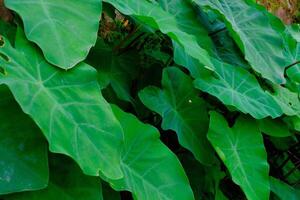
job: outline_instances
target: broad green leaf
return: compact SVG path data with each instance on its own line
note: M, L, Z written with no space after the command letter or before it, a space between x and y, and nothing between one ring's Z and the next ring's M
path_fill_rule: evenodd
M177 42L173 41L174 61L177 64L183 66L188 69L190 73L193 78L197 78L205 76L209 76L211 75L211 71L208 70L200 65L199 65L198 61L187 54L181 46Z
M99 175L99 171L110 178L117 179L122 177L122 173L120 167L120 151L122 139L122 130L120 125L114 116L109 105L104 99L100 93L100 89L97 82L97 73L93 68L83 63L74 69L67 72L59 69L47 63L37 49L27 41L19 30L16 43L16 48L13 48L8 41L4 38L4 45L0 49L0 54L4 54L8 59L8 61L0 58L0 64L5 70L5 75L0 74L0 82L8 85L15 98L21 106L23 111L31 116L41 129L46 137L49 143L51 151L64 154L73 158L80 166L87 175Z
M130 102L132 99L130 94L130 90L132 85L132 80L137 77L138 67L138 51L128 51L119 55L107 44L101 39L99 39L96 44L94 48L90 51L88 62L98 70L98 74L100 85L104 88L110 84L120 99Z
M28 39L38 44L41 48L47 60L51 63L61 68L66 69L72 68L86 57L90 48L95 44L97 36L102 5L101 4L101 0L86 0L82 1L66 0L62 1L58 0L5 0L5 5L9 8L15 11L20 15L24 22L25 32Z
M292 135L293 134L289 131L289 127L280 119L275 119L265 118L267 119L258 120L259 127L260 131L268 135L275 137L287 137Z
M159 139L160 136L158 130L151 126L141 122L134 116L123 111L114 105L113 110L117 118L121 123L124 133L124 148L122 152L122 168L124 175L123 179L115 181L109 181L114 189L119 190L126 190L131 191L136 199L149 200L159 199L162 200L193 200L194 198L188 180L180 163L176 157Z
M285 114L289 116L300 115L300 103L298 94L293 92L286 88L278 85L273 85L274 92L272 95L275 100L281 108L284 113Z
M225 19L227 27L231 33L232 36L240 48L244 53L246 58L250 63L252 67L264 77L272 81L272 82L281 84L285 83L284 70L286 66L293 62L285 55L285 49L283 48L284 40L280 30L277 30L273 24L278 22L273 18L269 17L267 11L260 9L252 4L248 1L240 0L192 0L196 3L201 6L209 7L219 13Z
M174 41L182 46L187 54L198 61L207 68L220 72L224 67L222 63L208 55L208 52L197 45L195 37L184 32L179 29L175 18L171 15L163 10L154 3L151 3L145 0L140 1L128 0L124 1L118 0L111 0L107 2L114 6L123 13L127 15L131 15L137 18L142 22L152 27L160 29L164 33L165 33ZM226 82L225 91L233 91L239 95L237 96L244 98L246 95L245 102L240 102L241 98L236 98L225 97L224 101L228 104L237 104L233 105L246 113L249 108L243 107L250 105L251 109L250 110L251 114L258 118L263 118L267 116L277 117L281 115L282 113L279 107L274 100L262 91L254 77L244 71L237 69L239 75L243 74L247 74L247 76L238 77L239 79L244 78L251 77L249 83L242 82L242 89L236 88L240 91L235 92L232 88L226 88L228 85ZM238 94L241 90L246 92L251 94ZM236 80L234 84L238 86L238 82ZM237 73L230 71L232 75ZM256 100L257 95L261 96ZM232 82L232 79L226 81ZM255 100L253 99L253 95L255 95ZM258 107L263 107L262 109Z
M194 35L191 35L181 30L180 25L177 21L175 16L165 11L158 5L152 1L152 3L147 0L138 0L140 1L132 0L105 0L103 1L111 4L122 13L126 15L130 15L136 18L141 22L155 29L159 29L163 33L167 34L170 38L180 44L187 54L196 59L200 63L205 66L209 69L214 69L214 66L212 64L211 59L206 50L200 47Z
M215 160L214 153L206 137L206 135L208 128L208 113L206 109L205 103L202 99L198 97L198 92L193 87L192 79L190 78L177 68L166 68L163 72L162 86L164 90L154 87L147 87L138 94L142 102L150 109L161 115L163 119L162 123L162 127L165 131L169 129L176 132L178 136L181 145L191 151L200 162L204 164L212 164Z
M215 71L216 75L202 78L195 79L195 87L216 97L222 101L226 105L233 106L240 110L240 111L244 113L248 113L255 118L259 119L264 118L268 116L275 118L283 114L280 106L277 103L272 97L272 96L262 90L258 82L254 76L244 69L239 67L235 67L231 65L224 63L219 63L219 65L214 65L217 67Z
M293 81L297 83L300 83L300 63L299 65L300 57L300 26L294 25L296 26L287 27L286 30L286 36L285 34L286 42L286 47L288 50L288 57L292 59L292 63L286 68L286 72L289 78Z
M175 17L179 28L183 31L191 35L195 36L199 45L206 50L210 52L214 51L213 50L213 44L209 36L208 37L208 32L202 24L197 14L197 11L194 9L192 4L185 0L158 0L158 2L163 9Z
M293 24L287 27L287 30L291 35L297 42L300 42L300 31L299 33L300 29L300 24L295 24L297 23Z
M91 177L84 175L78 166L71 160L61 156L52 156L52 159L50 159L50 177L49 184L47 188L42 190L31 192L25 192L17 194L10 195L2 197L5 200L55 200L59 199L66 200L103 200L102 193L100 178L98 177Z
M48 170L47 149L47 145L39 130L29 117L23 113L19 106L15 101L7 88L3 86L0 86L0 122L1 120L0 127L0 194L4 194L16 192L35 190L41 189L46 187L48 183Z
M279 199L284 200L299 200L300 196L300 190L298 190L283 182L275 178L271 177L270 176L271 190Z
M221 159L228 169L234 182L242 188L249 200L268 200L270 192L269 177L269 166L267 162L267 155L265 150L262 136L255 122L249 118L239 117L232 128L229 127L226 120L219 114L215 112L210 112L210 117L211 115L208 136L209 141L210 141Z

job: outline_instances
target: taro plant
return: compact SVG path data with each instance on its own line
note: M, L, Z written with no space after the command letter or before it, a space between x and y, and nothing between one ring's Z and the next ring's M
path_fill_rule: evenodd
M1 6L0 35L0 193L2 200L52 199L101 200L129 199L146 200L213 200L233 199L264 200L272 199L293 200L300 199L300 145L299 141L300 123L300 24L287 25L253 0L32 0L5 0Z

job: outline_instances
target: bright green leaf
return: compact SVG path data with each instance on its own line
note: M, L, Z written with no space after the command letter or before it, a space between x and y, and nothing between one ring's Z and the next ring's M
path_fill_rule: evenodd
M241 187L249 200L268 200L270 192L269 177L269 166L267 162L267 155L265 150L262 136L255 122L251 119L242 117L238 118L236 122L232 128L229 127L226 120L219 114L215 112L210 112L210 125L209 127L208 138L211 143L231 174L233 181Z
M275 118L282 115L282 111L280 107L274 99L267 93L262 90L258 82L255 77L244 69L239 67L235 67L231 65L224 63L220 63L214 66L218 67L215 69L216 76L211 76L203 78L199 78L195 80L195 87L216 97L222 101L226 105L233 106L235 107L244 113L248 113L255 118L259 119L264 118L268 116Z
M81 61L84 60L87 55L90 48L95 44L98 30L102 7L101 0L86 0L82 1L66 0L62 1L58 0L5 0L5 5L9 8L15 11L20 15L24 22L25 32L28 39L38 44L41 48L47 60L51 63L64 69L68 69L71 68Z
M193 200L194 198L188 180L180 163L176 157L159 139L159 134L158 130L151 126L141 122L134 116L123 111L114 105L113 110L121 124L124 132L124 147L122 157L122 168L125 178L117 181L110 180L112 187L118 190L126 190L131 191L136 199L149 200L159 199L162 200Z
M122 139L122 131L120 125L114 116L108 104L101 95L97 80L97 74L95 70L89 66L83 63L74 69L67 72L56 68L47 63L35 47L27 42L21 32L19 31L17 36L16 49L11 46L8 41L4 38L4 45L0 50L0 54L4 54L9 60L0 59L0 66L5 67L6 75L0 75L0 82L8 85L24 112L30 115L42 130L48 141L50 146L50 150L57 153L62 153L71 157L78 163L86 174L91 175L99 175L99 171L111 178L122 178L122 173L120 167L120 151Z
M192 0L199 5L208 7L216 11L225 18L227 27L231 33L232 36L240 48L244 53L246 58L250 63L252 67L264 77L274 82L280 84L285 83L284 72L285 67L293 62L285 54L285 49L283 48L284 40L280 30L275 29L275 26L272 26L274 19L269 17L267 11L259 9L248 1L240 0Z

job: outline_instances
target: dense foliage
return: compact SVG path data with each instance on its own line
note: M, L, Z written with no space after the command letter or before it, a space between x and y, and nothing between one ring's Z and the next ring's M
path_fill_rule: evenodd
M49 0L4 0L7 9L0 9L5 15L0 22L0 193L2 200L52 199L101 200L133 199L144 200L216 200L233 199L266 200L270 199L295 200L300 199L300 136L300 24L286 24L252 0Z

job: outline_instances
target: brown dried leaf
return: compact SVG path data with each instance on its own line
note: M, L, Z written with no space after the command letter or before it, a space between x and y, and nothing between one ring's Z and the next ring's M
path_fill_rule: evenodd
M4 0L0 0L0 19L1 19L8 22L9 21L11 21L13 17L12 13L4 6Z

